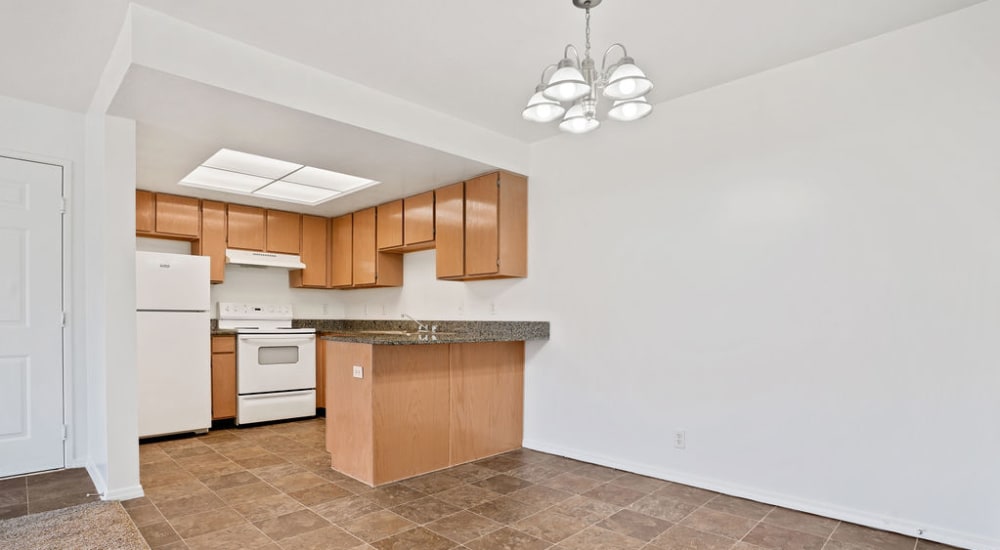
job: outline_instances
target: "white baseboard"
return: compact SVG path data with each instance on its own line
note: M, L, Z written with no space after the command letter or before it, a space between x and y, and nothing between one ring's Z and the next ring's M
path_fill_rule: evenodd
M107 490L107 483L100 471L95 463L88 461L85 467L93 482L98 493L103 496Z
M702 477L645 464L634 463L617 458L560 446L526 438L521 445L526 448L656 478L701 488L721 493L879 529L903 534L909 536L975 550L1000 550L1000 540L986 538L937 526L923 525L913 522L876 516L866 512L803 499L792 496L734 484L721 480Z
M134 486L108 491L102 495L102 500L110 501L111 500L127 500L135 498L139 498L144 496L144 491L141 485L136 485Z

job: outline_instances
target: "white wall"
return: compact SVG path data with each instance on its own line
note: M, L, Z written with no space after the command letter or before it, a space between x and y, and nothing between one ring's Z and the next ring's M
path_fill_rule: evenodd
M594 135L551 139L534 147L531 175L531 279L518 298L553 321L553 340L539 349L528 365L526 445L840 517L979 548L1000 547L1000 346L1000 39L1000 2L990 3L657 107L652 117L629 127L608 123ZM673 449L671 431L687 430L687 450Z
M64 189L69 199L67 239L64 244L67 267L66 297L70 315L65 338L65 386L68 397L66 419L69 423L69 437L67 447L67 466L81 466L86 463L88 454L87 433L87 407L85 347L84 343L87 320L84 306L85 289L82 269L76 269L82 264L84 216L75 203L83 197L84 122L82 115L0 96L0 151L15 156L52 162L66 165ZM62 416L64 411L51 411L55 415Z
M86 284L87 333L86 338L87 382L90 454L86 465L104 499L126 499L142 495L138 466L137 391L134 275L135 255L134 181L135 177L135 122L107 116L100 112L92 112L86 116L86 155L85 194L79 206L86 218L83 268Z

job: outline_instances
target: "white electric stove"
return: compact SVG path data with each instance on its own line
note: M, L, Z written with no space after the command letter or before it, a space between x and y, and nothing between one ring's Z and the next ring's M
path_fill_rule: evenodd
M237 424L244 424L301 417L314 416L316 411L315 347L316 343L315 328L292 328L292 309L291 305L254 304L218 302L218 328L236 331L237 337L236 361L237 365Z

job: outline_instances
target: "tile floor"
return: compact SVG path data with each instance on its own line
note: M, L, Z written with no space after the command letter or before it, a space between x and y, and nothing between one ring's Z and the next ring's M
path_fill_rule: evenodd
M528 450L521 450L374 489L332 471L324 447L323 418L241 429L215 430L206 435L140 445L141 477L147 496L123 503L153 549L237 549L522 550L619 549L778 550L922 550L948 547L907 537Z
M0 519L6 519L73 506L96 500L100 498L86 470L82 468L78 468L5 479L0 480Z

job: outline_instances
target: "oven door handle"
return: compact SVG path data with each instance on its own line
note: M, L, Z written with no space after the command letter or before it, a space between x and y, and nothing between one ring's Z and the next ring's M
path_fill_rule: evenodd
M290 345L307 344L315 341L313 338L264 338L240 337L239 341L251 344L278 345Z

